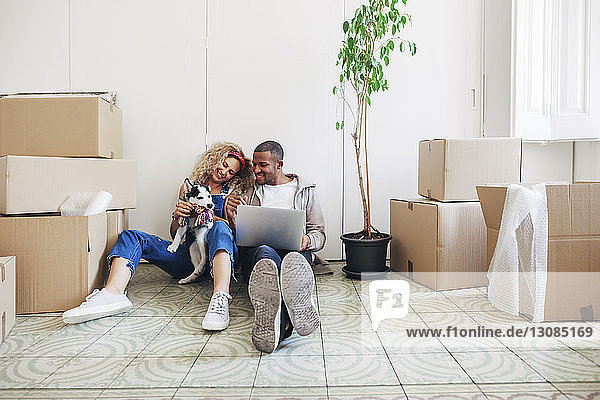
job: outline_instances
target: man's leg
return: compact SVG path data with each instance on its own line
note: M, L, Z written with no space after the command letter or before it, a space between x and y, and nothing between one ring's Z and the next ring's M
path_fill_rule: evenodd
M304 336L308 335L315 331L319 326L320 320L319 314L313 296L313 292L315 284L314 275L310 264L311 258L311 253L307 251L301 253L295 252L290 252L284 256L281 267L281 281L282 298L289 314L292 323L299 335Z

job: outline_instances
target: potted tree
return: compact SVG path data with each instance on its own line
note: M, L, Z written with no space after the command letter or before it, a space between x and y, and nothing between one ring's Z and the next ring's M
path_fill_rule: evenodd
M357 8L352 19L343 22L344 39L340 48L336 65L340 67L339 83L334 86L333 90L344 110L336 124L336 129L346 131L347 116L351 114L353 125L348 131L353 141L358 180L362 200L363 228L360 232L346 233L340 237L345 246L347 264L343 269L347 276L353 278L374 278L387 271L385 259L391 235L378 231L371 223L370 183L367 144L367 111L371 104L372 93L388 90L388 83L383 72L385 66L389 66L391 53L395 50L412 55L416 54L416 44L405 39L400 35L412 22L411 15L401 12L397 7L399 0L370 0ZM347 86L352 96L345 95ZM405 8L407 0L401 0Z

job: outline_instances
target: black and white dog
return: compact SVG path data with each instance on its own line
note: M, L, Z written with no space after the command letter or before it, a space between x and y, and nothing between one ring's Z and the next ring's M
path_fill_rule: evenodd
M167 248L169 252L173 253L177 251L183 237L187 233L191 233L195 234L195 238L194 243L189 247L191 260L194 266L194 271L187 277L179 280L179 284L186 284L194 281L203 274L208 263L208 244L206 240L207 234L214 224L214 206L209 189L207 187L194 184L187 178L184 181L184 200L192 204L194 208L194 217L181 217L177 220L180 226L177 230L174 240Z

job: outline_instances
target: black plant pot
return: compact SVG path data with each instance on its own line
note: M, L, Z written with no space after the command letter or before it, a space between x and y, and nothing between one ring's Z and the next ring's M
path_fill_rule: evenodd
M392 236L386 233L384 237L373 239L355 239L351 237L354 234L343 234L340 238L345 245L346 265L342 269L349 278L366 280L383 278L389 270L386 263L387 246Z

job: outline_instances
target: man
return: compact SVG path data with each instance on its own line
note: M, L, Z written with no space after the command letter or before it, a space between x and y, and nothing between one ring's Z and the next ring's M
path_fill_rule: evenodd
M302 177L292 174L284 174L282 169L284 152L280 144L274 141L266 141L257 146L253 155L253 171L255 175L255 186L244 196L230 196L227 201L226 210L230 225L235 228L237 205L244 204L259 206L306 210L306 224L300 251L296 252L272 248L266 245L249 248L240 248L239 253L243 274L249 283L248 291L255 313L252 335L253 342L258 350L268 353L273 352L281 341L290 336L294 327L301 336L309 335L319 326L320 320L312 295L315 282L311 266L312 253L322 249L325 243L325 235L324 220L314 184L306 182Z

